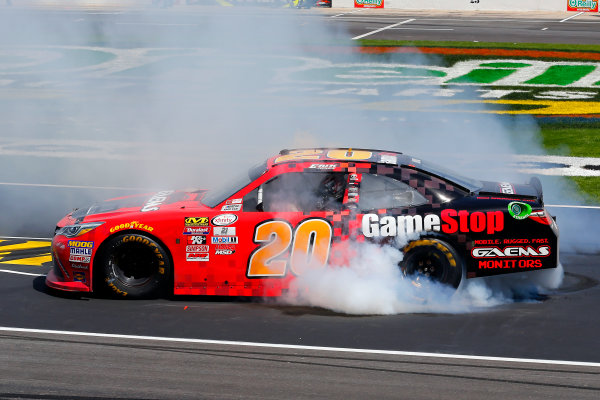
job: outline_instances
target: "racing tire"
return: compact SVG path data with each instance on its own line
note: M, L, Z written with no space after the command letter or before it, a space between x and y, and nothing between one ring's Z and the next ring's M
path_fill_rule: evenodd
M169 256L163 247L150 237L135 233L120 234L108 240L102 254L100 268L101 273L99 277L104 285L104 292L116 298L153 298L164 294L170 276L171 264Z
M460 257L452 246L442 240L436 239L420 239L410 243L403 249L404 257L400 264L400 268L405 276L417 280L421 277L425 277L440 283L451 286L455 289L459 287L463 277L463 265Z

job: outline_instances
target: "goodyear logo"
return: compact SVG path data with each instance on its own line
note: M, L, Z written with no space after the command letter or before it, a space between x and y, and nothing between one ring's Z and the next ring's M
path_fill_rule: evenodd
M78 241L70 240L68 241L68 245L69 247L78 248L90 248L90 249L94 247L94 242L92 241Z
M185 226L209 226L209 218L207 217L185 217Z

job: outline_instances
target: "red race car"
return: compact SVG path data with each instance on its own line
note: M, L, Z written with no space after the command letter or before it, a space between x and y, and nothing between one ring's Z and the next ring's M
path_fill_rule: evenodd
M401 247L405 255L400 267L407 275L420 274L455 287L467 278L558 267L558 230L554 220L544 209L541 184L535 177L527 184L476 181L448 171L443 168L397 152L361 149L301 149L286 150L249 170L244 176L215 191L163 191L150 195L138 195L107 200L68 214L58 223L52 243L53 267L45 279L48 286L59 290L84 292L101 291L120 297L151 297L163 294L188 295L277 296L288 288L291 280L310 268L325 268L329 265L344 265L360 247L355 244L365 241Z

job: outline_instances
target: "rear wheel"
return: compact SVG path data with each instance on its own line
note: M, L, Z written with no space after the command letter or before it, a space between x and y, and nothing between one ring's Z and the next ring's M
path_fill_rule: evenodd
M450 244L438 239L421 239L409 243L403 250L405 254L400 266L404 275L417 281L422 277L458 288L462 279L463 273L463 269L462 262L460 257Z
M131 233L117 236L109 240L104 250L100 268L105 289L115 297L145 298L158 296L165 290L171 267L168 255L161 245L154 240L141 234Z

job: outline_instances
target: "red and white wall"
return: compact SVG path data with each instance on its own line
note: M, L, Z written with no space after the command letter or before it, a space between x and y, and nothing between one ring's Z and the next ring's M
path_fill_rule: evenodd
M598 10L598 0L426 0L422 1L408 0L332 0L332 7L337 8L377 8L394 9L417 10L459 10L474 11L478 10L485 11L567 11L568 6L571 11L583 11L587 8Z

